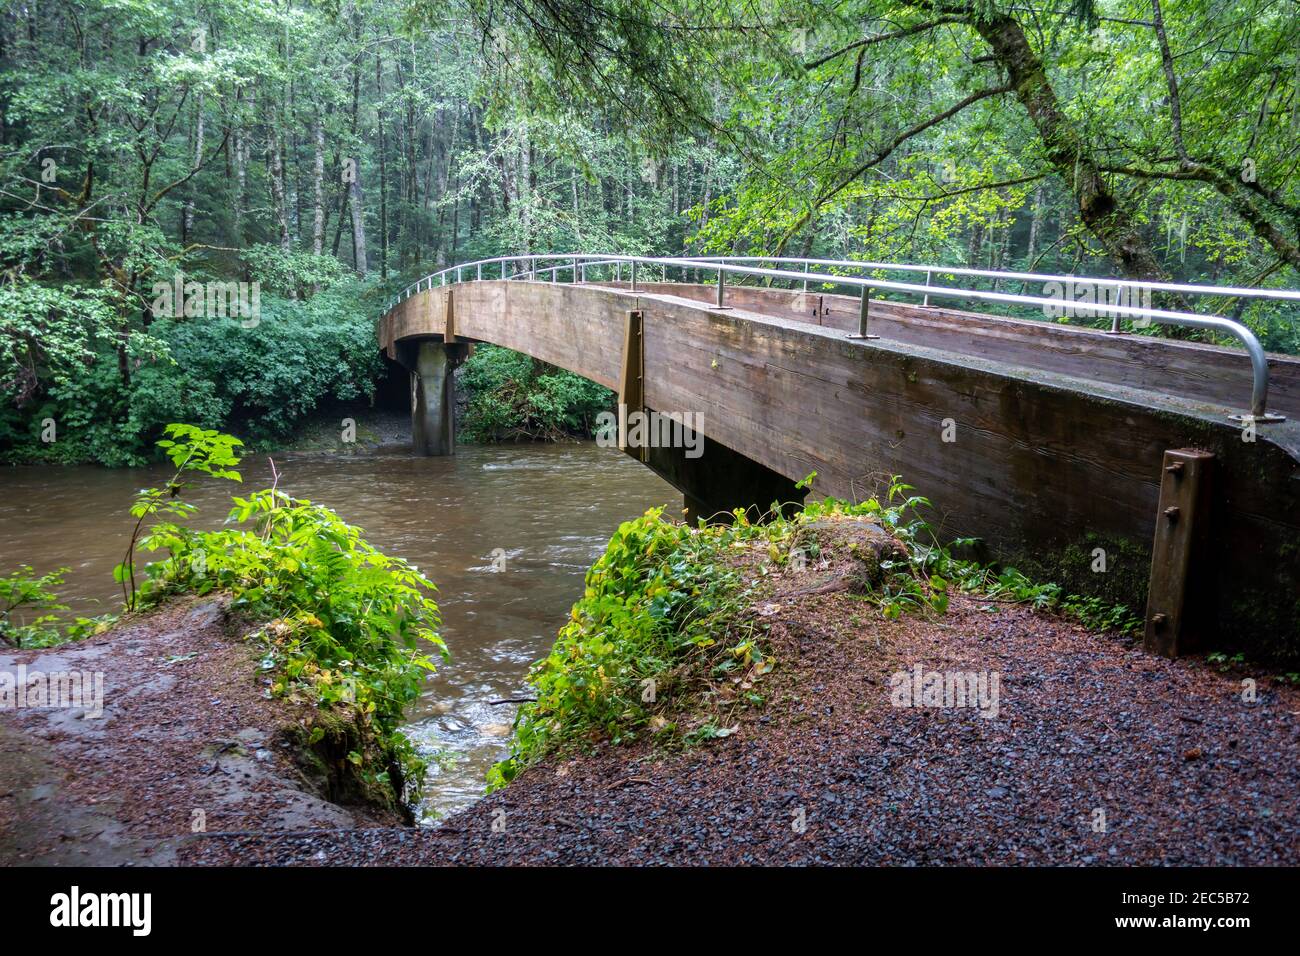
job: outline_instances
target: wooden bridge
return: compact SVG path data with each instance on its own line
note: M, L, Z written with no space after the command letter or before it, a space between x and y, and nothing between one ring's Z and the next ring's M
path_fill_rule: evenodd
M942 267L889 267L926 272L926 283L890 281L815 260L792 262L525 255L453 267L413 285L383 314L378 333L385 352L412 372L413 432L418 451L453 454L454 369L473 342L494 342L618 390L621 413L644 410L701 417L705 453L691 458L682 448L626 448L683 492L689 517L804 498L795 482L816 471L815 492L860 501L899 474L936 505L932 521L944 538L978 538L983 555L1074 591L1146 609L1148 647L1161 653L1241 648L1261 659L1296 660L1300 647L1300 359L1263 353L1247 330L1226 318L1114 304L1110 331L931 305L938 298L1042 307L1049 298L933 285L931 280L992 275ZM1125 333L1121 321L1164 322L1237 334L1248 350ZM1157 296L1229 292L1265 297L1258 291L1155 286ZM1114 290L1135 285L1117 280L1089 280ZM916 304L879 299L882 293L919 298Z

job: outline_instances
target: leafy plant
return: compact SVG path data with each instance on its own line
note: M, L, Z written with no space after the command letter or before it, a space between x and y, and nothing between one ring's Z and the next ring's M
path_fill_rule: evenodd
M462 433L468 440L491 442L514 440L556 440L571 436L592 437L596 415L612 407L613 395L609 390L574 374L551 367L528 356L500 347L480 346L465 364L460 381L470 396Z
M67 610L55 590L63 585L68 568L61 568L35 578L32 566L23 565L6 577L0 577L0 641L16 648L36 648L47 647L101 633L117 620L117 614L106 614L88 618L78 616L70 623L65 623L57 612ZM36 613L36 618L25 620L27 613Z
M112 314L87 292L57 295L30 282L6 296L7 285L0 285L0 380L0 459L12 461L95 462L115 467L144 465L155 457L155 442L181 407L191 424L238 434L256 448L284 442L329 403L358 403L370 396L385 371L374 339L373 286L349 279L325 284L317 295L295 301L264 293L258 325L246 329L237 319L155 318L147 333L132 333L126 345L131 384L121 381ZM58 440L49 444L40 439L44 419L57 422Z
M156 443L164 450L178 470L162 488L145 488L138 493L130 512L137 520L133 528L124 560L114 570L114 577L123 587L125 608L134 611L137 593L134 560L136 548L145 519L160 513L186 517L196 511L194 506L180 499L180 494L188 485L180 479L188 472L241 481L240 474L232 469L240 462L233 449L244 444L232 436L186 424L173 423L166 426L164 433L170 437Z
M361 531L322 505L293 498L273 487L234 499L227 523L245 526L204 533L171 521L157 523L137 545L144 550L165 550L168 557L145 566L145 580L133 597L149 605L174 592L205 594L218 589L232 594L234 606L267 623L253 636L264 647L263 669L276 673L271 693L282 695L306 694L322 707L345 703L353 707L388 757L401 765L404 782L418 788L425 768L400 728L404 707L419 695L422 681L436 666L418 647L421 640L444 652L433 583L405 560L383 554L364 540ZM171 438L160 443L178 469L165 488L142 490L133 511L139 523L152 514L188 517L195 509L177 498L185 486L181 476L191 472L238 481L237 438L174 423L166 429ZM373 782L394 783L387 770L367 771ZM134 535L122 579L133 581L128 572L137 542ZM352 759L360 765L363 756L355 751Z
M750 587L739 570L722 559L729 549L765 536L765 530L739 517L734 526L694 528L663 518L662 509L652 509L639 518L621 524L586 577L584 596L575 604L548 657L534 666L530 678L538 697L522 709L516 721L515 751L510 758L494 768L489 781L498 786L508 782L522 767L550 751L596 734L618 742L634 739L644 728L664 729L667 722L657 715L675 679L717 665L763 671L770 668L749 626L739 626L737 618Z
M56 611L67 609L53 589L65 583L62 575L67 573L68 568L62 568L38 577L33 577L34 569L28 565L21 565L18 570L0 579L0 641L16 648L48 646L61 640ZM19 621L20 616L26 612L33 612L37 615L30 621Z

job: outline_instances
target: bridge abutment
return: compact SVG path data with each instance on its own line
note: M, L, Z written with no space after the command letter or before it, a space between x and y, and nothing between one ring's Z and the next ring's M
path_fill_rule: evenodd
M455 397L454 370L467 357L468 345L432 339L422 339L399 345L398 360L411 374L411 391L412 446L416 454L427 456L447 456L455 453Z
M699 436L704 440L699 456L688 456L686 449L674 447L629 448L628 452L641 460L683 494L685 518L691 525L701 518L711 522L731 522L734 508L745 509L751 521L761 520L776 505L787 515L801 508L807 492L790 479L705 436Z

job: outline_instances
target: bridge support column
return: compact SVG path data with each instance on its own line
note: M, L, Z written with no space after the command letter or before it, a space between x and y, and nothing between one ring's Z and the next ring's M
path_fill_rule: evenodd
M447 456L455 453L455 400L454 369L467 357L468 345L460 343L449 344L441 340L423 339L409 343L401 343L399 347L399 361L411 374L412 445L416 454L427 456Z

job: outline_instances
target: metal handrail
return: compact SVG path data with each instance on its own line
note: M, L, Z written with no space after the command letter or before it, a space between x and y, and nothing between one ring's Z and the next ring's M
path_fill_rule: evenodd
M801 282L805 292L809 282L860 287L859 329L852 339L877 339L869 333L869 300L873 289L921 296L927 306L931 297L981 300L1021 306L1061 306L1061 299L930 284L934 275L960 275L1053 282L1085 282L1196 295L1215 295L1300 301L1300 291L1248 289L1071 276L856 261L778 257L656 257L615 254L558 253L526 254L488 258L450 266L414 282L388 303L385 312L424 288L447 284L449 275L462 282L465 270L474 269L474 281L483 281L483 266L498 266L499 280L534 281L547 274L556 283L561 271L571 271L573 282L585 281L587 269L614 267L621 281L622 266L628 266L632 292L637 290L637 266L659 266L661 273L669 267L717 272L717 308L725 308L725 275L737 275ZM1267 356L1254 333L1242 323L1229 318L1113 304L1093 304L1089 307L1112 316L1112 332L1119 333L1119 317L1130 317L1160 324L1210 330L1232 335L1242 343L1252 364L1252 393L1249 413L1231 416L1236 421L1262 423L1284 420L1267 412L1268 374ZM813 272L813 266L878 271L926 272L926 285L875 278ZM743 265L747 262L792 264L802 266L800 270Z
M956 275L986 278L1046 282L1092 283L1123 288L1134 288L1182 294L1281 300L1300 302L1300 290L1270 290L1254 288L1222 286L1208 286L1089 276L1044 274L1012 271L987 270L944 266L871 262L859 260L844 260L749 256L726 256L722 257L697 257L702 261L739 262L772 262L806 264L838 268L852 268L864 271L891 271L924 273L928 275Z

